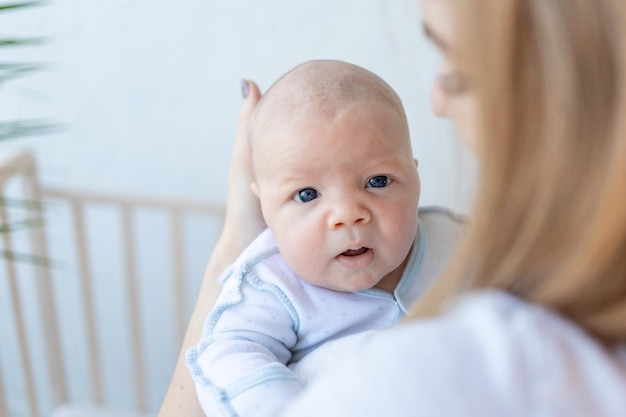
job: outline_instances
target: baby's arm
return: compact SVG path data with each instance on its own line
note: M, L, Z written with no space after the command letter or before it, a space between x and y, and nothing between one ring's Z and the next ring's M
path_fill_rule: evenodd
M302 386L292 371L284 365L291 359L290 349L296 342L294 310L280 289L257 278L241 276L241 271L236 269L227 279L217 304L207 319L200 343L188 352L187 363L195 383L199 401L205 413L210 416L252 416L257 417L274 415L301 391Z

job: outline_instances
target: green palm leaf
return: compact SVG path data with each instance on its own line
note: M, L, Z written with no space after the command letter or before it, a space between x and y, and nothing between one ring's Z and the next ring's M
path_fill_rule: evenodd
M0 38L0 47L8 47L13 46L17 47L24 46L31 46L43 44L45 41L41 38L3 38L5 39Z
M33 119L29 120L17 121L0 123L0 141L4 140L13 139L26 136L49 134L59 132L61 128L61 126L55 123L50 122L45 119Z
M24 2L12 3L0 5L0 12L5 10L9 10L27 7L37 6L46 3L42 1L27 1L29 2Z
M29 136L53 133L59 130L59 125L44 119L30 119L24 120L0 122L0 141L19 138ZM0 85L8 81L31 74L44 69L44 65L37 63L5 62L0 62ZM48 267L53 264L50 260L42 256L20 253L5 248L0 251L0 259L26 263ZM0 235L4 235L6 240L8 235L20 230L29 229L43 226L43 218L32 218L5 224L0 224ZM40 38L20 38L8 36L0 38L0 48L33 46L42 44L44 40ZM27 211L41 208L41 203L32 201L13 199L7 199L0 197L0 207ZM18 1L0 4L0 13L37 6L45 5L45 1Z
M0 234L9 233L15 232L22 229L26 229L36 227L42 227L44 223L42 218L35 218L31 219L27 219L18 221L8 224L0 225Z
M13 251L0 250L0 259L4 259L8 260L32 264L37 266L46 267L51 267L55 265L55 263L49 259L45 257L34 255L21 253L17 253Z

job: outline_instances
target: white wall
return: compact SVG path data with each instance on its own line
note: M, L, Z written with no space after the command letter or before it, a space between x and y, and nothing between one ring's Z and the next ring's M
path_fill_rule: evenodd
M11 57L50 63L49 71L5 84L0 91L0 120L38 116L51 117L67 127L60 134L0 144L0 153L12 148L32 148L38 157L43 183L102 191L220 200L225 199L227 164L241 100L239 88L241 78L255 79L264 91L283 72L304 61L319 58L341 59L363 66L384 78L401 96L409 118L415 155L420 161L423 205L438 204L466 213L469 209L475 167L473 158L459 145L450 122L437 119L429 110L429 92L437 70L438 56L422 34L417 0L271 0L261 1L175 0L56 0L47 6L0 16L3 34L46 36L51 40L43 46L3 52L4 59ZM165 370L156 378L151 401L156 408L167 383L172 348L168 351ZM203 264L208 254L199 250L197 263Z

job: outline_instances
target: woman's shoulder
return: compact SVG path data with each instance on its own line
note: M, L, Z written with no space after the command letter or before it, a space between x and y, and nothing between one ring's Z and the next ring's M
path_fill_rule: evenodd
M555 312L538 305L527 302L506 292L495 290L481 290L461 296L440 318L407 324L400 332L398 344L415 347L424 344L426 338L432 340L432 349L421 350L426 354L434 355L432 366L442 368L446 362L455 369L447 368L462 381L457 387L462 392L474 391L476 397L482 393L499 399L502 412L508 415L575 415L626 416L626 360L615 351L609 351L579 327ZM471 387L478 383L480 388ZM480 401L473 401L477 407ZM507 404L514 406L509 410Z
M421 411L426 415L466 416L471 415L489 416L570 415L626 416L626 363L597 343L576 326L555 313L502 292L493 290L471 293L457 300L443 315L433 319L417 320L371 336L342 368L332 370L311 384L310 396L331 397L331 401L323 406L325 415L380 415L409 416ZM299 404L308 402L304 395Z

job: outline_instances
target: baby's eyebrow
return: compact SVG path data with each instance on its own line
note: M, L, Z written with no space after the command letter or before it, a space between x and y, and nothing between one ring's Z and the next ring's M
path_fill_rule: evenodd
M291 187L310 186L313 181L312 181L311 177L290 175L291 176L284 176L276 180L276 185L280 187Z

